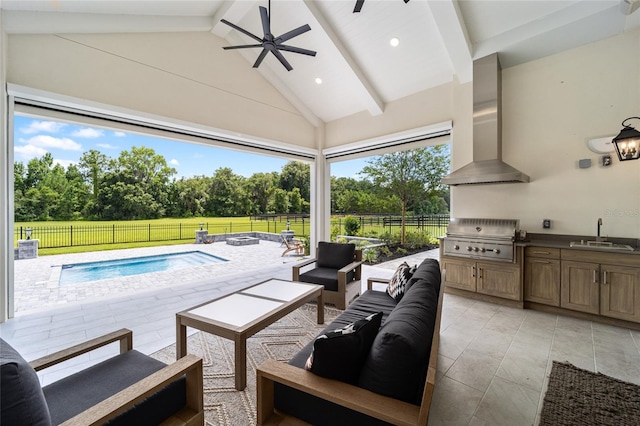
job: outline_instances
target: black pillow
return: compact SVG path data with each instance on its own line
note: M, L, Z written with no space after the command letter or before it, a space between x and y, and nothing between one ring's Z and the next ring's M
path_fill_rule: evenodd
M335 269L339 269L353 262L354 258L355 248L354 244L335 243L325 242L319 242L318 247L317 266Z
M361 368L379 329L383 313L378 312L339 329L318 336L315 341L313 350L306 363L305 368L317 375L349 383L356 384Z
M401 300L406 291L408 282L412 277L417 267L410 267L406 261L399 265L391 279L387 287L387 293L391 296L398 302Z
M0 397L0 425L24 425L47 426L51 425L50 413L36 372L22 357L17 351L2 339L0 339L0 380L1 384Z

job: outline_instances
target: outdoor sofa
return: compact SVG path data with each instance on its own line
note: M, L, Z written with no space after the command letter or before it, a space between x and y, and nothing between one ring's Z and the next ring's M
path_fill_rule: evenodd
M311 342L294 356L288 364L270 360L262 364L257 371L257 420L259 425L296 424L293 418L316 425L426 425L435 382L443 292L440 268L437 260L425 259L406 282L405 291L397 300L386 291L373 290L373 282L389 282L371 277L368 281L368 290L359 297L320 334L321 338ZM318 362L319 349L330 340L341 344L331 343L336 350L333 361L326 365L322 376L311 372ZM358 331L334 340L336 329L342 329L352 323ZM379 317L378 312L382 313L381 326L378 331L376 323L372 334L369 324ZM309 372L305 368L310 361L313 366ZM367 328L369 335L361 332Z

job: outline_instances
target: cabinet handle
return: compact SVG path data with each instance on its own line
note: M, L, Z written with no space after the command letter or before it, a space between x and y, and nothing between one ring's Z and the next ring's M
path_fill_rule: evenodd
M605 271L607 270L603 271L603 284L605 285L609 284L607 282L607 271Z
M533 260L534 263L548 264L550 263L549 261L539 260Z
M482 279L482 272L483 268L479 268L479 277L477 278Z
M472 277L475 278L476 276L476 268L474 265L472 268Z
M550 253L551 252L541 251L533 251L534 254L540 254L549 255Z
M597 283L598 282L597 279L597 275L598 271L596 270L594 270L593 273L593 283Z

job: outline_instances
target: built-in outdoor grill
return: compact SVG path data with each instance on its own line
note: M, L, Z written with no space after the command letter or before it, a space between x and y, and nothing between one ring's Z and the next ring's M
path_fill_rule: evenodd
M454 218L450 221L444 243L443 255L506 262L514 262L514 244L520 221L513 219Z

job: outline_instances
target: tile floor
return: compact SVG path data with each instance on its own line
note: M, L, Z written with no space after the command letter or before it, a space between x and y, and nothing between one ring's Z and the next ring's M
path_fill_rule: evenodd
M552 360L568 361L577 366L640 384L640 332L535 311L515 309L445 294L442 320L437 383L431 410L429 425L535 425L540 409ZM213 274L208 278L185 283L178 278L163 288L91 299L24 313L0 325L0 335L22 353L26 359L33 359L95 336L124 327L134 331L134 347L144 353L152 353L175 342L175 313L203 301L273 277L290 279L291 263L276 263L270 266L237 273ZM41 381L46 384L107 357L118 349L113 346L51 368L41 375ZM372 267L363 267L363 284L368 276L389 277L403 259ZM418 263L425 257L437 257L437 250L406 258L411 263ZM266 263L248 256L245 261Z

